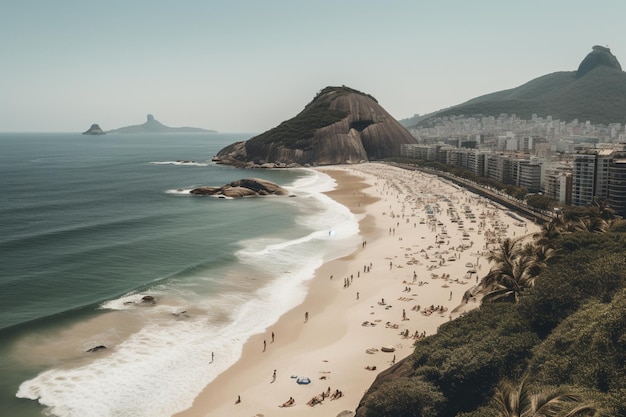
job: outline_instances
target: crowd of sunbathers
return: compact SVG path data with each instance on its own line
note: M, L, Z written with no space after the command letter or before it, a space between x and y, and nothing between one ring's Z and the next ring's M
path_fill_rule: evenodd
M437 305L437 306L432 305L426 309L425 308L422 312L423 315L428 316L434 313L444 313L449 309L446 307Z
M426 337L426 333L425 331L420 333L417 329L414 334L411 337L408 328L406 329L400 333L401 336L406 339L407 338L412 337L414 339L421 339Z
M320 404L326 399L335 400L343 397L343 392L337 389L332 393L329 386L328 389L320 394L315 396L306 404L310 406L314 406Z

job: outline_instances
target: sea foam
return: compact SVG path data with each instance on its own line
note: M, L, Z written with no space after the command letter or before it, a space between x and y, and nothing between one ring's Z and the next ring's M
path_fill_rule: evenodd
M204 167L209 165L210 164L205 162L187 161L153 161L155 162L150 162L150 164L157 165L168 165L187 166L200 166Z
M84 353L95 358L84 365L73 368L57 368L46 371L20 385L16 397L36 400L48 407L46 413L61 417L165 417L188 408L205 386L239 359L245 341L253 335L262 333L278 320L280 316L303 301L307 290L306 281L312 278L315 270L325 261L351 253L358 245L358 221L348 210L321 193L334 187L334 181L326 175L312 170L288 189L298 196L292 199L276 199L276 204L301 204L302 209L297 221L308 228L308 232L294 238L269 237L242 241L236 255L240 269L257 271L261 287L244 290L208 294L186 294L191 287L176 283L160 284L141 293L132 293L103 304L102 308L114 310L136 309L146 316L145 326L118 344L98 353ZM142 294L156 294L160 297L176 299L175 306L157 304L156 308L139 306ZM172 317L172 312L186 309L195 313L183 317ZM248 280L239 285L250 285ZM210 361L215 353L215 362Z

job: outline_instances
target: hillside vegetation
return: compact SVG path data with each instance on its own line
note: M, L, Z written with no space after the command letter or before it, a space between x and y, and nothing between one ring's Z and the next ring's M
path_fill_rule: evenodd
M616 218L604 204L565 212L563 216L544 226L531 245L507 239L492 254L493 267L480 284L484 298L480 308L440 327L438 333L418 343L412 356L382 373L362 400L356 415L361 417L402 416L454 417L585 416L626 416L626 308L626 221Z
M292 149L306 149L312 146L311 141L316 130L333 124L343 119L348 116L347 112L331 108L331 103L339 97L351 93L363 95L368 97L377 102L372 96L363 93L345 86L340 87L327 87L321 90L315 97L299 114L292 118L283 122L277 126L249 140L249 145L253 146L256 144L273 144L279 146L283 146Z
M505 113L514 114L523 119L530 119L534 113L543 118L548 116L568 122L577 119L581 122L590 121L595 124L626 123L626 73L606 66L598 66L581 77L577 77L577 72L557 72L540 77L518 87L478 97L456 106L435 113L428 118L421 120L417 126L426 127L437 117L456 115L474 116L478 115L495 116Z

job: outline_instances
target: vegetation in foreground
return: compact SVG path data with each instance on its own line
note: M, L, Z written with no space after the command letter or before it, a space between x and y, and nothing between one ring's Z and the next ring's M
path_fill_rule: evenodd
M441 326L438 333L418 343L412 356L379 376L360 404L356 416L457 417L536 417L626 416L626 322L626 221L615 217L606 206L599 204L591 207L573 208L544 226L530 246L506 239L492 255L494 267L483 279L479 289L484 297L481 307L456 320Z

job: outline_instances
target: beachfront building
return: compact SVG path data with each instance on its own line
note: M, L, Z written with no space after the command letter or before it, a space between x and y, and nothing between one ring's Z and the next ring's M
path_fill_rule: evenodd
M575 155L573 160L572 205L589 205L595 200L607 200L611 208L621 215L626 214L626 153L619 146L619 150L606 148L602 149L590 149L581 151Z
M572 205L579 206L588 205L592 203L595 195L594 187L596 182L595 180L596 152L584 151L574 156L572 177Z
M438 158L438 152L441 145L437 144L401 144L401 148L400 152L402 157L428 161L436 161Z
M606 199L614 210L626 213L626 152L622 146L614 144L603 147L600 143L594 148L587 148L588 142L576 144L579 150L571 156L571 165L562 161L564 165L555 169L550 163L544 163L540 158L533 156L529 158L527 153L501 152L492 152L480 149L453 146L440 142L436 144L411 144L402 146L402 156L454 166L468 170L479 176L486 177L502 183L522 187L533 193L542 191L548 196L562 203L580 206L589 205L598 200ZM517 143L522 143L524 149L532 147L532 138L524 138ZM517 138L505 135L499 138L500 146Z
M479 176L485 176L485 161L486 153L478 150L474 150L468 153L467 168L475 174Z
M619 216L626 217L626 153L620 153L614 156L616 157L611 162L609 168L608 200L609 205Z
M499 154L494 154L487 155L485 161L486 167L487 177L505 184L511 184L511 158L509 155Z
M541 188L541 163L536 159L531 160L520 160L518 163L518 175L517 177L518 181L516 185L520 187L525 188L530 192L539 192Z
M552 165L545 170L543 185L544 185L543 191L545 195L563 204L571 204L572 194L572 167L564 164L560 164L556 165Z
M596 165L594 193L596 198L600 198L604 199L608 197L609 181L609 165L611 164L615 152L614 149L598 149L596 157Z

